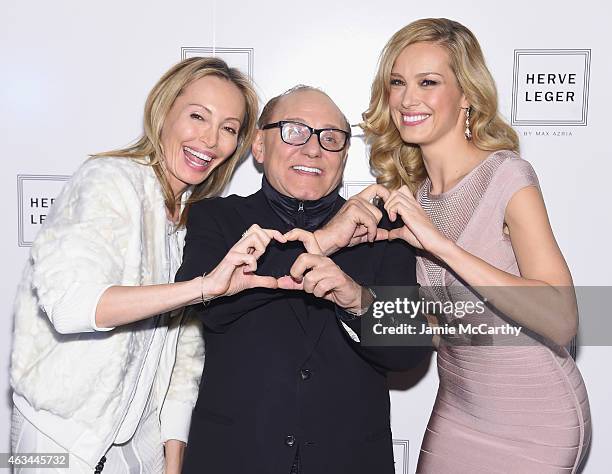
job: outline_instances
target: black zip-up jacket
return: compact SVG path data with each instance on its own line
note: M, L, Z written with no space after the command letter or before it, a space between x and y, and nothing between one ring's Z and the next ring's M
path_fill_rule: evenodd
M183 473L288 474L299 448L300 474L381 474L394 472L386 371L411 369L429 355L431 349L422 347L363 347L350 338L337 316L338 312L332 303L303 292L261 289L251 289L230 297L216 299L198 310L203 323L206 355L198 402L194 410ZM176 277L177 282L187 280L212 270L252 224L285 232L301 222L309 231L319 228L335 214L345 202L336 191L319 202L304 202L300 212L300 202L282 195L264 182L264 189L248 197L233 196L205 200L192 205L189 214L183 263ZM416 285L414 249L402 241L364 244L341 250L331 257L349 276L362 285ZM304 250L300 242L282 244L272 241L258 263L258 274L280 277L287 274L294 261ZM359 335L361 322L357 319L347 323ZM386 219L380 226L391 227Z

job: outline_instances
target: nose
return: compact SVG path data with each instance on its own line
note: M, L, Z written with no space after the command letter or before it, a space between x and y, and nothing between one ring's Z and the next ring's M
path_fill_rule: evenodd
M219 132L218 128L210 125L206 125L208 126L204 126L200 132L200 140L205 146L209 148L213 148L217 145Z
M419 101L417 94L416 89L412 84L407 84L404 88L401 104L403 108L408 108L412 106L418 105Z
M313 133L310 137L308 141L301 146L302 153L312 158L318 157L321 155L322 149L319 143L317 135Z

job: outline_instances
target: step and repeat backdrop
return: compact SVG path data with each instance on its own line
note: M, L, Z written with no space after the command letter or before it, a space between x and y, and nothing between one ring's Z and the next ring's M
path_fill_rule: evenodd
M0 196L3 206L1 305L4 316L0 320L0 451L9 451L11 403L8 376L14 293L32 242L62 186L87 155L128 144L140 134L143 107L147 92L166 69L184 57L217 55L250 75L256 84L262 102L300 82L324 88L355 125L368 105L370 87L380 50L394 32L414 20L424 17L446 17L462 22L478 36L498 87L501 112L520 134L523 157L532 163L539 177L556 238L568 262L577 287L602 287L601 295L612 285L612 212L610 206L612 163L609 114L612 108L612 46L609 35L610 5L593 0L564 2L519 0L503 3L441 0L437 2L310 1L306 2L268 1L264 2L196 0L168 2L23 2L5 0L0 7L0 146L2 161ZM438 382L434 359L414 373L390 376L396 474L413 473ZM611 472L609 447L612 443L612 387L609 365L612 360L612 335L605 333L596 340L580 335L577 359L589 391L593 424L593 442L584 473ZM373 181L359 129L355 129L341 193L348 198ZM259 188L261 177L251 158L239 167L226 193L248 195ZM582 314L582 324L595 324L612 316L602 303L594 310Z

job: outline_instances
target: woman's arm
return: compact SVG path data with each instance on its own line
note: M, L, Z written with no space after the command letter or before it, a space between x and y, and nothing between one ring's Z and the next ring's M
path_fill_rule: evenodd
M566 345L576 333L578 320L576 301L570 272L554 238L541 194L535 186L527 186L516 192L509 201L504 216L521 276L516 276L499 269L463 249L440 233L407 188L396 191L385 205L392 216L401 215L406 225L402 228L392 232L390 238L402 238L410 243L431 253L444 262L469 285L474 288L492 305L518 323L560 345Z
M96 307L95 323L99 328L108 328L126 324L182 307L222 296L229 296L249 288L259 287L266 288L277 288L276 278L252 274L257 269L257 259L264 253L267 246L273 238L281 242L287 241L280 232L275 230L262 229L255 223L245 234L227 253L223 259L208 275L197 277L188 281L158 285L136 286L113 286L105 290Z
M141 286L111 286L102 294L96 307L95 323L101 329L114 327L130 323L170 311L184 306L202 301L202 295L203 277L198 277L189 281L176 283Z
M164 444L165 466L164 474L181 474L185 448L186 444L182 441L171 439Z
M517 322L546 337L559 345L567 345L576 334L578 322L577 309L571 274L553 234L542 197L538 189L534 187L527 187L517 192L511 199L506 209L505 220L521 276L516 276L500 270L460 248L455 244L442 246L436 255L443 260L462 278L470 285L476 287L490 303Z

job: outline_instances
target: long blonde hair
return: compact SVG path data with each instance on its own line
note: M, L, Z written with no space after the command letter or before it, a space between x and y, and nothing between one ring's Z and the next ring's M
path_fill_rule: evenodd
M195 186L179 221L179 225L183 225L186 220L189 204L208 197L220 194L230 179L236 166L248 153L254 137L258 110L258 97L249 79L236 68L230 68L222 59L196 57L181 61L166 72L149 93L144 109L144 134L132 145L124 148L96 154L91 157L120 157L147 161L148 165L152 166L162 188L166 206L170 212L174 212L177 202L163 169L163 154L161 144L161 133L166 118L176 99L190 83L198 79L211 75L223 78L235 84L243 95L246 103L245 116L240 128L237 147L233 154L216 167L203 182Z
M426 176L421 151L419 145L404 143L391 118L388 100L390 88L390 74L396 58L409 45L420 42L427 42L442 46L447 50L450 60L450 66L471 108L470 118L473 144L480 149L492 151L504 149L518 151L519 145L518 134L498 115L497 92L494 81L487 67L478 41L469 29L457 22L443 18L433 19L421 19L409 24L395 33L382 50L376 75L372 85L369 108L363 114L362 126L370 150L370 164L378 182L393 190L406 183L414 193Z

